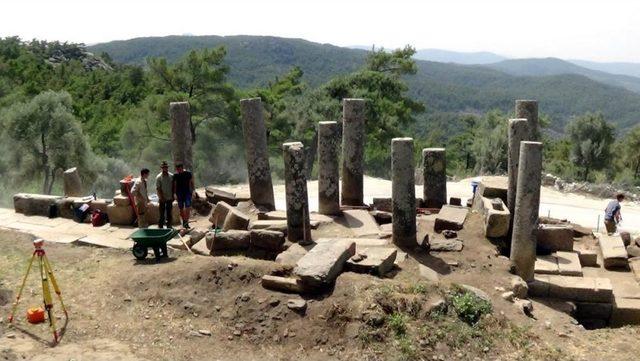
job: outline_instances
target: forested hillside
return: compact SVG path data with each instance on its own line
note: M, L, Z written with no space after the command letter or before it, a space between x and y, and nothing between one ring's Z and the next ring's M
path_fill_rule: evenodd
M637 86L640 90L640 78L637 84L632 81L636 78L606 74L605 78L619 82L618 87L593 79L593 74L601 73L563 62L571 67L584 69L585 74L576 74L575 70L564 73L555 67L550 74L526 74L504 63L505 69L493 69L489 66L474 66L416 60L417 73L408 78L411 96L426 105L428 113L441 112L466 112L480 114L496 108L506 112L512 112L514 98L532 98L541 100L541 111L550 116L550 127L554 133L563 132L565 124L573 117L588 112L600 112L615 125L618 131L632 126L640 121L640 95L623 88L625 79L630 87ZM165 56L169 62L175 61L188 50L224 45L228 52L226 60L230 67L229 80L241 89L263 86L275 77L284 74L294 65L300 67L304 74L302 78L314 87L337 75L347 74L363 65L367 52L363 50L344 48L297 39L253 36L171 36L167 37L140 38L94 45L88 49L97 54L106 52L114 61L131 64L145 64L145 57Z

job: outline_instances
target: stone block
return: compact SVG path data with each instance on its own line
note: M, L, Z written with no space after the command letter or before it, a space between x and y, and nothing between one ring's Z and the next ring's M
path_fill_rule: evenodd
M580 277L560 276L548 275L549 290L548 297L566 300L582 302L603 303L611 303L613 296L613 291L611 281L606 278Z
M618 327L626 325L636 325L640 324L640 299L632 298L615 297L610 322L610 326L614 327Z
M298 279L294 278L280 277L281 276L263 275L261 282L263 288L271 290L289 293L298 293L302 292L302 286Z
M224 224L227 215L233 207L227 203L223 201L219 201L215 206L213 211L209 219L209 220L215 227L216 223L218 228L222 228Z
M118 195L113 197L113 203L117 206L125 207L131 205L131 203L127 195Z
M439 282L440 280L440 274L432 268L422 264L418 264L420 276L432 282Z
M597 256L597 250L583 247L585 246L574 244L574 251L578 253L580 263L582 267L598 267Z
M294 272L300 279L305 287L310 289L327 286L333 283L342 270L347 260L355 254L356 248L355 241L339 240L335 242L325 242L319 243L297 262Z
M147 209L145 215L147 222L151 225L158 224L160 216L159 211L159 204L155 202L151 202L147 204ZM178 206L177 202L174 201L172 205L172 212L171 214L172 218L171 225L177 225L181 224L181 220Z
M630 233L626 231L623 231L619 232L620 237L623 242L623 243L625 246L625 247L630 245L632 240L631 237Z
M559 274L558 262L556 257L552 255L543 255L538 257L537 255L534 267L534 272L537 274L551 274L555 275Z
M251 246L276 252L280 252L285 242L285 238L284 233L276 231L262 230L251 230L250 233Z
M621 238L614 236L609 236L605 234L599 234L599 243L603 258L604 268L615 268L626 267L628 264L628 254Z
M306 245L306 248L302 246L297 243L293 243L284 251L277 255L275 262L285 265L295 266L300 259L308 252L307 248L312 248Z
M537 249L543 252L570 251L573 251L573 228L569 225L559 225L541 224L538 226L537 237Z
M461 198L455 197L450 197L449 201L449 205L456 206L462 206L462 203Z
M501 199L499 198L490 199L482 196L483 205L482 209L484 220L485 236L490 238L503 237L508 236L511 215L508 209Z
M376 247L387 247L391 244L390 240L386 239L376 238L321 238L317 240L316 239L316 243L321 243L330 242L328 243L334 242L333 243L341 241L346 241L355 243L356 247L356 253L360 250L365 248Z
M231 208L227 214L223 226L223 231L226 231L234 229L237 230L247 230L250 222L249 216L234 208Z
M370 211L370 213L374 218L379 225L387 224L392 223L392 213L384 211L376 210L372 211Z
M510 287L515 297L523 299L527 297L528 293L528 285L522 278L518 276L515 276L511 278L511 282Z
M249 248L251 243L251 236L249 231L243 230L228 230L230 231L218 232L216 235L214 231L206 234L206 242L207 248L211 251L212 255L215 251L238 250L244 250Z
M270 211L268 212L259 212L258 215L258 220L285 220L285 222L287 218L286 214L286 211Z
M373 208L380 211L391 212L392 210L392 201L390 197L374 197L373 200Z
M508 178L500 176L489 176L487 177L483 177L478 184L473 200L473 209L480 210L483 206L482 197L490 198L500 198L504 204L507 204Z
M435 252L458 252L462 251L463 247L463 242L459 240L455 239L433 239L429 241L429 250Z
M276 229L274 230L286 229L287 224L286 220L255 220L250 222L249 227L250 230L267 229Z
M360 273L374 274L379 276L383 276L393 268L397 253L397 250L393 248L381 247L374 247L370 248L366 248L358 249L355 255L346 262L346 269L353 272Z
M569 252L559 251L554 254L555 258L556 256L559 272L560 276L561 275L582 277L583 274L579 257L578 253L574 252Z
M640 257L640 247L634 244L630 244L630 245L626 247L627 253L628 253L628 257L632 258L633 257Z
M436 216L435 222L434 229L437 233L443 230L461 230L463 226L465 220L469 211L466 207L459 207L447 205L444 205Z
M640 282L640 257L633 257L629 259L628 258L628 263L631 270L634 275L635 279L639 282Z
M58 209L58 216L62 218L70 219L74 219L75 215L74 208L74 198L69 197L65 197L54 201Z
M347 210L343 211L344 217L349 227L354 233L357 238L370 237L377 237L380 232L380 228L372 215L366 210L353 209L355 210Z
M232 193L222 190L216 188L208 185L205 189L205 193L207 200L211 203L216 204L221 201L225 202L230 205L235 206L237 205L239 201L234 193Z
M103 213L106 213L107 209L107 206L112 203L111 201L104 199L94 199L96 200L91 200L89 204L91 209L89 210L94 211L98 210Z
M130 206L118 206L114 204L109 204L107 207L107 213L109 220L110 224L115 225L125 225L127 226L132 225L135 219L135 214L133 210Z
M44 195L38 194L18 193L13 196L14 208L17 213L21 213L27 215L37 215L47 217L49 214L49 207L54 204L63 197L58 196Z

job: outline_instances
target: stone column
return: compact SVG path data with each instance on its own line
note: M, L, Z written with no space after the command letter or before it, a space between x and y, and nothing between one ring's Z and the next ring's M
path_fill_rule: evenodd
M440 208L447 203L446 172L446 154L444 148L425 148L422 152L422 157L423 175L424 179L423 184L423 195L424 203L426 208Z
M522 119L527 119L528 123L530 137L529 140L536 141L540 141L540 133L538 115L538 100L516 100L515 111L515 118Z
M287 239L292 242L297 242L303 244L311 242L310 222L309 215L307 185L305 174L305 155L303 143L298 142L283 143L284 173L285 179L286 201L287 229Z
M342 205L346 205L359 206L363 205L363 178L364 156L365 130L365 118L366 104L364 99L343 99L343 127L342 150L342 188L341 199Z
M269 210L275 210L275 201L269 162L269 156L267 146L266 128L264 123L262 103L260 98L242 99L240 105L242 117L242 124L244 139L245 151L248 173L250 193L251 199L256 206Z
M510 119L508 125L508 189L507 206L512 216L515 208L515 203L518 175L518 168L520 152L520 142L530 140L530 136L527 119Z
M83 191L83 187L82 182L76 167L74 167L64 171L63 176L63 190L64 196L71 197L78 197L86 195Z
M520 152L516 198L510 256L512 272L521 277L526 281L532 281L534 277L534 267L536 259L536 237L539 213L542 161L542 142L522 141L520 147Z
M184 168L193 171L193 154L192 149L193 143L189 107L189 102L171 102L170 105L171 129L171 134L172 152L174 164L183 164Z
M326 121L318 123L318 184L319 212L328 215L340 214L339 175L339 131L337 122L333 121Z
M392 198L392 239L394 243L399 246L412 247L417 246L416 229L416 208L415 185L414 146L412 138L393 138L391 144Z

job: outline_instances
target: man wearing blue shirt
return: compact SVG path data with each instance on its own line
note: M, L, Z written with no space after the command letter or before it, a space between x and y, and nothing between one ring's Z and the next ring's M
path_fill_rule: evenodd
M611 235L617 232L617 224L621 221L622 217L620 212L621 208L620 202L622 202L625 198L624 194L617 194L615 199L609 202L605 210L605 226L608 234Z

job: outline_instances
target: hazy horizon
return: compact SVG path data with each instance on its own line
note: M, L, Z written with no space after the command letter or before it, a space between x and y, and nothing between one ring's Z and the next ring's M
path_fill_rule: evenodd
M567 0L562 2L543 0L536 2L490 0L481 2L466 0L453 0L446 3L417 3L408 0L386 1L308 1L303 4L290 0L201 3L196 0L174 2L166 0L112 1L60 1L25 0L7 3L0 17L0 36L19 36L24 39L56 40L91 44L142 37L176 35L265 35L303 39L340 46L371 45L395 48L409 44L418 49L442 49L461 52L492 52L509 58L550 57L607 62L640 62L640 47L635 46L640 40L640 27L636 26L636 14L640 14L640 3L626 0L616 2Z

